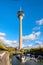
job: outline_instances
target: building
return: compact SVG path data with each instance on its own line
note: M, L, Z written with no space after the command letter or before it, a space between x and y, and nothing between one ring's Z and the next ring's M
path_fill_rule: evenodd
M8 51L0 51L0 65L10 65L10 62L9 55Z

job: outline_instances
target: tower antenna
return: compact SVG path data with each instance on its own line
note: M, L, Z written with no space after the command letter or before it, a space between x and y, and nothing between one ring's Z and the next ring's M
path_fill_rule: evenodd
M20 6L20 11L22 11L22 8Z

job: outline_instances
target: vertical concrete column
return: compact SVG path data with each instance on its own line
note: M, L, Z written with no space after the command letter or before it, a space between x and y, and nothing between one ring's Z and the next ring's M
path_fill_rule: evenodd
M22 49L23 48L22 41L22 17L20 17L20 30L19 37L20 35L19 45L19 49Z

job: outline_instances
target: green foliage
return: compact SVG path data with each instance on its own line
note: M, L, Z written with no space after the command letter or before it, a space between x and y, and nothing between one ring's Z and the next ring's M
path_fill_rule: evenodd
M12 47L8 47L8 51L10 52L16 50Z
M28 49L24 49L24 54L29 53L37 55L43 55L43 47L36 47L38 48L33 48L29 49L28 47ZM22 51L22 50L21 49L21 51Z
M10 57L12 57L12 55L15 55L16 49L12 47L7 47Z
M0 42L0 50L7 50L7 47L2 44L4 43Z
M23 54L24 53L24 49L20 49L21 54Z
M37 47L39 48L34 48L30 49L30 53L32 54L41 55L39 54L43 55L43 47Z

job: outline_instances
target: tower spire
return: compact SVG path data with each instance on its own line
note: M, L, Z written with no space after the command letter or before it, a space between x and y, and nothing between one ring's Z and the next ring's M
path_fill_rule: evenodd
M22 11L22 8L20 6L20 11Z

